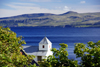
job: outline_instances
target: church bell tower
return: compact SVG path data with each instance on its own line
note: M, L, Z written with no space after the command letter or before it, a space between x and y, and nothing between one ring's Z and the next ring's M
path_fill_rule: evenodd
M46 37L44 37L39 43L39 51L42 51L40 50L45 51L50 51L52 48L52 44L48 38Z

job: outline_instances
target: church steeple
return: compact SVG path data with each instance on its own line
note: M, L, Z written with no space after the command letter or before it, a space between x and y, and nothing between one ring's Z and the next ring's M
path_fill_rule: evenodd
M52 44L48 38L46 37L44 37L39 43L39 50L47 50L47 51L51 49L52 48Z
M51 43L49 39L46 37L44 37L40 42L39 44L47 44Z

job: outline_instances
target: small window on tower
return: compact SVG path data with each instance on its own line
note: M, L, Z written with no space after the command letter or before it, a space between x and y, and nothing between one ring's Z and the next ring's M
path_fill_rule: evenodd
M44 44L43 47L44 49Z

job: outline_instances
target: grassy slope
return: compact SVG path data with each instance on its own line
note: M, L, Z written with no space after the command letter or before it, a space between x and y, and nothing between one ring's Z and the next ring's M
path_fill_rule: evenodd
M62 26L69 25L73 27L100 27L100 12L96 13L78 13L70 11L71 12L69 12L62 14L56 15L47 13L33 14L28 14L22 15L11 17L4 18L0 18L0 25L3 26L15 27L15 26L19 27L17 26Z

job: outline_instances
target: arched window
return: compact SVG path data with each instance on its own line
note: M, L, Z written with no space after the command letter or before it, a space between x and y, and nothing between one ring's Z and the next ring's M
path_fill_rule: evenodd
M43 47L44 49L44 44Z

